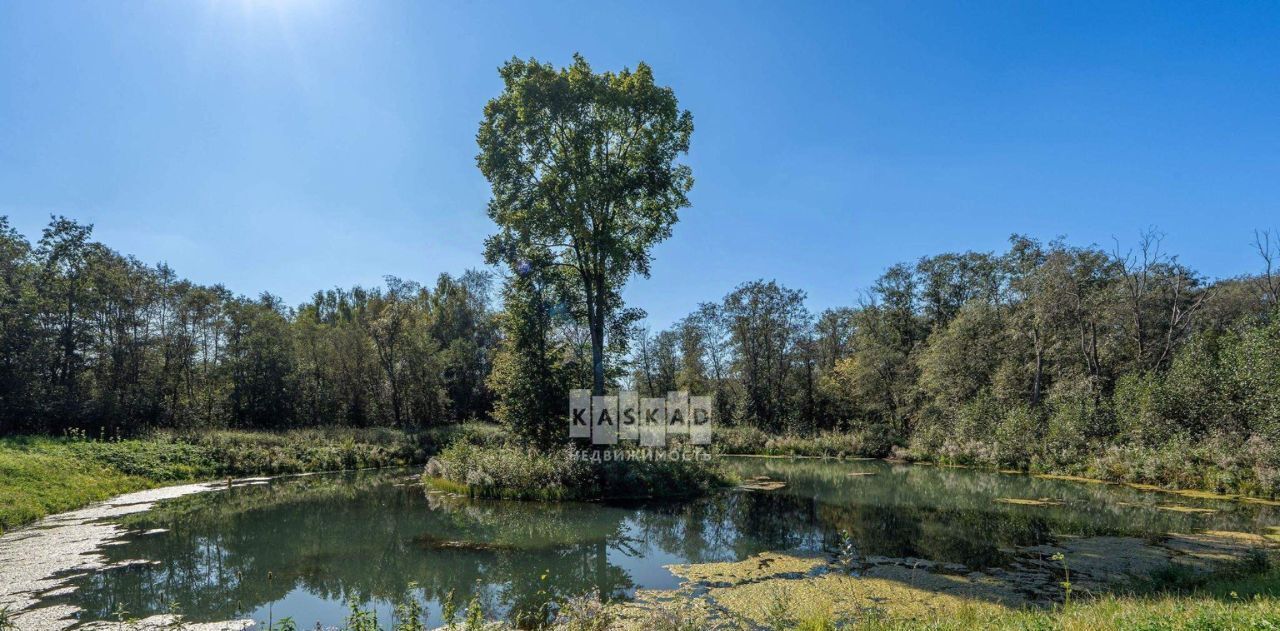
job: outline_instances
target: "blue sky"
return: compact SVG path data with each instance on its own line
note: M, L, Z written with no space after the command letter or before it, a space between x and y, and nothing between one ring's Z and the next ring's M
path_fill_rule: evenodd
M489 189L475 167L474 136L484 103L501 89L496 67L514 55L564 64L578 50L599 70L648 62L695 117L691 164L697 181L673 238L657 247L653 276L631 281L625 296L661 327L746 280L770 277L808 292L811 309L853 303L888 264L948 250L999 250L1013 232L1086 244L1131 243L1145 226L1158 225L1183 261L1216 278L1258 269L1250 244L1253 228L1280 227L1280 3L1122 3L474 2L335 2L328 0L206 0L139 2L10 2L0 2L0 212L33 239L53 212L96 224L99 240L149 262L166 261L187 278L252 295L267 289L294 305L322 287L377 284L385 273L421 280L481 264L481 242L493 229L483 211Z

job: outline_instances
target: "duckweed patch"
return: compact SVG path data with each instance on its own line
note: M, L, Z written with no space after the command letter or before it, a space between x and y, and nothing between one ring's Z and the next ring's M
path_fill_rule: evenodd
M1219 512L1215 509L1174 504L1162 504L1155 507L1156 509L1165 511L1174 512L1194 514L1211 514Z
M1035 619L1061 611L1066 560L1074 590L1088 598L1103 598L1147 585L1151 578L1180 569L1205 576L1239 566L1277 546L1269 536L1231 531L1212 531L1190 534L1172 533L1156 542L1134 537L1063 537L1058 543L1022 547L1010 567L979 570L956 564L909 558L870 557L848 560L767 552L740 561L668 566L672 573L686 580L677 591L649 593L632 604L622 618L636 621L648 611L682 599L701 600L700 610L714 612L708 620L734 620L748 628L776 628L784 612L791 629L804 619L821 619L856 628L930 628L956 619L993 621Z

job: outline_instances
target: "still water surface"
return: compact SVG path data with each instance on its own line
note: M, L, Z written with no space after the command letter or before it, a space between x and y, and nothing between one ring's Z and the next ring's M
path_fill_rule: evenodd
M740 560L761 551L833 552L846 532L862 555L921 558L982 569L1007 565L1014 547L1050 543L1062 535L1130 535L1154 538L1166 533L1216 529L1263 533L1280 522L1280 508L1192 499L1125 488L978 471L864 461L836 461L735 458L728 462L744 476L765 475L788 482L785 489L766 492L734 491L688 503L629 506L474 501L426 492L403 470L299 477L170 500L151 512L122 518L134 533L105 551L110 561L144 559L158 562L88 574L70 581L79 589L60 600L81 607L83 620L113 620L120 609L137 618L177 609L192 621L293 618L301 627L341 624L350 599L374 607L385 624L391 619L392 603L413 597L424 603L433 624L440 624L440 603L451 590L461 605L478 596L488 612L514 615L534 611L550 599L597 590L608 597L625 598L639 588L672 588L680 584L665 565ZM1062 506L1021 506L996 502L997 498L1054 499ZM1174 504L1217 509L1213 514L1171 513L1156 506Z

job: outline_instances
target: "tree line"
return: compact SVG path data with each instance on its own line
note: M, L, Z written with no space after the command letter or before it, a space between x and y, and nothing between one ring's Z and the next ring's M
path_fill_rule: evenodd
M493 396L486 383L497 338L496 320L490 309L491 278L487 273L442 274L432 287L388 276L383 287L317 291L311 301L291 308L266 292L256 298L235 295L221 285L203 286L181 278L167 265L148 265L92 240L92 226L56 216L33 245L0 217L0 433L83 431L92 435L128 435L154 428L281 428L335 423L356 426L420 427L449 420L487 417Z
M1160 446L1213 439L1243 449L1271 450L1280 442L1280 270L1273 269L1278 251L1265 232L1255 241L1264 269L1253 275L1211 282L1164 251L1159 234L1147 233L1131 251L1014 236L1004 253L952 252L889 267L857 305L810 312L802 291L764 280L747 282L660 331L646 329L634 309L612 318L604 371L607 388L634 388L652 396L679 389L716 395L717 422L772 434L858 433L882 453L897 447L964 460L1025 467L1039 458L1076 459L1110 445ZM383 287L325 290L293 308L267 293L253 299L181 279L166 265L148 265L92 240L92 227L59 216L32 245L0 217L0 422L5 433L82 431L110 436L155 428L280 428L328 424L421 427L470 419L500 420L536 444L561 442L566 392L594 380L593 334L573 302L577 279L557 266L528 265L504 279L498 292L489 273L442 274L430 287L388 276Z
M1264 270L1255 275L1210 282L1164 250L1160 234L1148 231L1132 249L1071 246L1059 240L1046 243L1015 234L1004 253L947 253L889 267L858 305L812 313L804 306L805 293L764 280L745 283L717 302L705 303L666 330L636 330L630 382L648 394L677 389L716 393L721 423L754 427L770 433L861 432L889 446L912 446L924 453L993 464L1024 466L1039 457L1071 458L1108 444L1155 446L1214 438L1269 448L1280 443L1280 276L1273 266L1278 253L1269 233L1255 235Z

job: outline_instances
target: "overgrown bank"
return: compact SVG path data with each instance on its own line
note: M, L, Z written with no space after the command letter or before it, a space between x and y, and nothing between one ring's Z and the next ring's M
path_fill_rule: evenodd
M182 482L254 475L270 475L418 465L431 461L426 478L431 484L479 497L515 499L569 500L697 497L732 482L713 460L596 462L575 459L568 448L543 452L515 447L497 426L479 423L448 425L415 434L387 428L356 429L335 427L277 432L219 430L196 433L155 432L141 439L93 440L82 437L21 436L0 438L0 532L35 521L46 515L69 510L127 492Z
M125 492L180 482L233 476L266 475L421 464L459 429L447 429L429 433L408 433L397 430L328 428L279 432L208 431L197 434L156 433L144 438L112 441L90 440L79 437L57 438L24 436L0 438L0 531L28 523L48 514L69 510Z
M934 462L1087 476L1112 480L1269 497L1280 493L1280 284L1274 241L1259 244L1266 270L1258 276L1210 281L1161 250L1158 234L1146 234L1132 253L1013 237L1006 252L950 252L891 267L875 284L861 306L810 313L803 292L766 281L746 282L718 303L706 303L667 330L637 336L631 381L647 397L678 389L715 394L717 422L742 433L719 442L726 451L769 454L894 456Z
M482 498L536 500L570 500L684 498L701 496L731 483L731 479L715 459L704 453L705 458L610 460L594 461L584 458L571 446L542 451L510 445L479 445L459 439L428 462L423 479L430 486Z
M1060 452L1054 458L1043 452L1044 444L1021 447L1036 457L1013 459L999 457L1001 443L982 444L953 437L944 439L939 446L920 441L902 444L881 433L867 431L821 432L808 435L790 434L772 435L750 428L719 428L716 433L716 448L724 454L837 458L846 457L883 458L918 463L971 467L1036 474L1067 476L1169 490L1198 491L1276 500L1276 446L1257 440L1239 440L1221 436L1197 442L1182 437L1160 446L1097 444L1095 449Z

